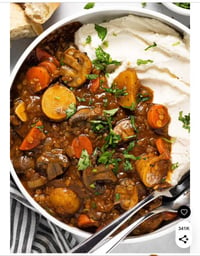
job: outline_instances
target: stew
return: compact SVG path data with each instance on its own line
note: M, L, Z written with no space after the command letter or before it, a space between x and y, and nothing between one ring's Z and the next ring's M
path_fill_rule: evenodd
M27 59L17 75L11 90L11 158L15 171L24 186L37 203L56 218L69 225L78 227L91 232L95 232L132 207L149 194L152 190L170 186L165 180L172 167L170 156L171 145L168 133L168 126L170 118L167 108L153 101L153 91L141 84L134 69L129 68L118 75L113 82L112 87L107 86L108 65L98 59L98 64L91 61L85 53L79 51L73 41L75 31L82 25L78 21L54 32L40 43ZM134 231L135 235L153 231L166 221L173 219L177 216L163 213L146 222ZM139 211L130 221L135 219L161 204L160 198ZM114 62L114 68L117 68L118 63ZM106 55L103 49L98 49Z

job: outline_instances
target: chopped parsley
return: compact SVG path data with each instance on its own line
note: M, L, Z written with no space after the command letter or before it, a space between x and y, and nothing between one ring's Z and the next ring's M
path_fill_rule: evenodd
M178 120L182 122L184 124L182 126L183 128L188 130L189 133L190 131L190 113L187 114L189 115L184 115L183 117L183 111L180 111L179 114Z
M148 64L149 63L153 63L153 60L149 59L145 60L141 59L137 59L137 65Z
M179 163L177 161L176 163L172 163L172 167L171 165L172 170L174 170L179 167Z
M115 201L119 201L120 199L120 194L119 193L115 193Z
M157 46L157 45L154 41L152 45L150 45L144 49L145 51L149 50L149 49Z
M90 162L89 154L88 153L86 149L83 149L81 155L81 156L78 163L78 170L84 170L89 167L91 163Z
M86 100L83 96L82 98L77 96L76 97L79 102L85 102Z
M95 49L96 59L94 59L92 63L93 63L94 67L99 70L105 71L107 66L113 64L117 66L118 66L122 63L116 60L112 60L111 56L103 50L101 46L99 46L99 47Z
M135 118L132 114L130 117L130 119L131 125L133 129L137 132L138 132L138 130L135 124Z
M137 103L142 102L144 102L150 100L150 98L149 94L145 93L147 94L138 93L140 94L137 94Z
M120 108L116 108L114 109L106 110L102 111L104 112L104 114L110 115L108 116L112 116L116 114L119 109Z
M90 80L94 80L98 78L98 75L96 74L88 74L87 73L86 78Z
M66 112L66 117L67 119L70 118L74 113L75 115L76 109L76 104L75 103L71 103L67 109Z
M141 2L142 8L145 8L147 4L146 2Z
M173 42L172 46L176 46L180 44L180 41L178 41L174 43Z
M121 89L117 88L115 84L111 84L113 85L109 88L106 88L102 87L102 90L103 88L105 92L110 93L114 95L115 95L115 97L125 96L128 95L127 90L126 92L126 88Z
M92 38L89 34L86 39L85 44L90 44L92 42Z
M107 28L104 27L97 24L95 24L95 29L97 32L99 38L103 41L105 38L107 34Z
M88 2L84 7L84 9L90 9L94 7L95 6L95 2Z

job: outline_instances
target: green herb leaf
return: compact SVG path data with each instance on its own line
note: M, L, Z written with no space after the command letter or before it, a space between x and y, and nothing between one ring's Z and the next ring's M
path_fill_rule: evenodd
M96 74L88 74L87 73L86 78L90 80L94 80L99 77L98 76L97 74Z
M111 64L113 64L117 66L121 64L121 62L114 60L112 60L111 55L107 53L99 46L99 47L95 49L96 59L94 59L92 63L93 63L94 67L99 70L105 71L107 66Z
M97 31L98 35L99 38L103 41L107 34L107 28L104 27L97 24L95 24L95 30Z
M130 121L133 129L137 132L138 132L138 130L135 124L135 118L132 114L130 117Z
M190 113L187 114L189 115L184 115L183 117L183 111L180 111L179 114L179 118L177 119L183 123L183 126L182 127L188 130L189 133L190 131Z
M137 59L137 65L148 64L149 63L153 63L153 60L147 59L148 60Z
M83 96L82 98L78 96L76 96L77 100L80 102L85 102L86 100Z
M66 111L66 117L67 119L70 118L74 113L75 115L76 109L76 104L75 103L71 103Z
M150 45L144 49L145 51L149 50L149 49L157 46L157 45L154 41L152 45Z
M86 149L83 149L81 155L81 156L78 163L78 170L84 170L89 167L91 163L90 162L89 154L88 153Z
M95 2L88 2L84 7L84 9L90 9L94 7L95 6Z
M119 109L120 108L116 108L114 109L106 110L102 111L105 112L103 113L109 115L110 116L114 116L116 114Z
M172 169L173 170L174 170L179 167L179 163L177 162L175 163L173 163L171 167Z
M106 165L107 164L108 164L113 155L114 151L106 151L104 152L100 155L100 156L98 160L98 163L101 163Z
M173 42L172 46L178 46L180 43L180 41L178 41L174 43Z
M166 138L163 137L162 139L167 142L169 143L173 143L171 144L175 143L176 139L177 138L171 138L170 140Z
M125 171L129 171L132 170L132 164L131 163L127 158L124 162L123 166Z
M138 160L142 158L139 156L137 156L137 157L132 154L124 154L124 158L127 159Z
M145 8L147 4L146 2L141 2L142 8Z
M35 128L39 129L42 133L44 130L44 125L40 125L42 126L35 126Z
M117 88L116 88L115 84L112 84L111 88L106 88L102 87L103 90L105 90L105 92L110 93L114 95L115 95L115 97L125 96L128 95L127 90L126 92L126 88L121 89Z
M89 34L86 39L85 44L90 44L92 42L92 38Z
M120 199L120 194L119 193L115 193L115 201L119 201Z

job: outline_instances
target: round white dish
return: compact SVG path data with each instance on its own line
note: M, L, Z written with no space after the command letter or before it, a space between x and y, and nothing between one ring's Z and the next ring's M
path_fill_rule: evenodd
M81 13L63 19L53 25L46 30L29 45L21 56L13 70L11 76L11 81L10 79L11 86L20 68L24 61L32 50L47 36L52 32L61 27L65 25L74 21L79 21L83 23L96 23L101 22L106 19L108 20L130 14L157 19L167 24L175 29L181 33L189 35L190 33L189 29L180 23L173 19L169 17L159 13L149 10L140 8L132 10L125 9L119 8L105 8L107 9L94 10L90 10L86 13L81 12ZM38 204L34 200L28 193L21 183L15 172L13 166L11 166L11 173L17 185L25 197L36 210L37 211L59 227L68 231L74 234L83 239L84 239L90 236L90 234L77 228L69 226L58 220L49 214ZM152 233L133 238L129 237L122 243L136 243L145 241L153 239L164 235L170 232L174 229L176 222L174 222Z
M190 16L190 9L183 8L179 6L178 6L175 4L171 2L163 2L162 4L169 9L174 12L181 15Z

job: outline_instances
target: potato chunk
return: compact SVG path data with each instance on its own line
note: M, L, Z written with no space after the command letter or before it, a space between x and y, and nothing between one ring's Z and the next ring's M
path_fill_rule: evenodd
M66 188L55 188L51 190L49 196L49 201L50 207L54 209L54 211L61 215L73 214L79 209L80 205L80 200L76 193L70 189Z
M119 97L118 101L121 106L127 108L134 109L137 103L136 99L138 91L140 85L139 80L137 77L136 71L133 69L130 68L122 72L116 77L114 81L114 85L119 89L124 89L126 94L127 95L121 96Z
M167 174L170 169L171 164L170 161L171 160L167 160L162 156L164 155L155 156L157 155L148 154L150 155L145 155L140 159L135 162L136 166L136 169L142 181L146 187L153 187L158 184L162 182L162 180Z

